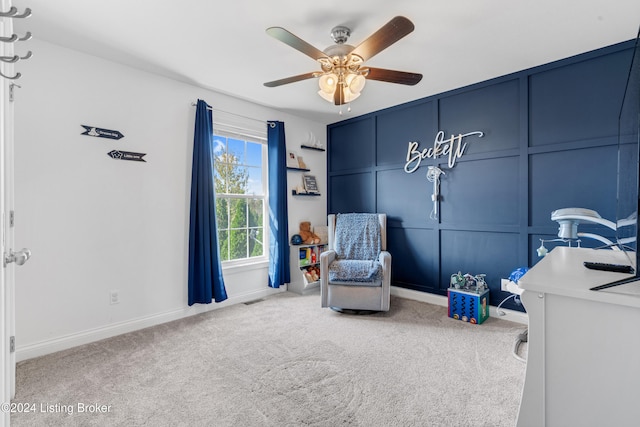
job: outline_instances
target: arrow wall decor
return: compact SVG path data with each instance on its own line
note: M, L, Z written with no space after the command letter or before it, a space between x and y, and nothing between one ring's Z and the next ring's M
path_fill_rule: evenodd
M143 158L147 153L140 153L124 151L117 150L113 150L107 154L112 158L118 160L125 160L136 161L147 162Z
M124 136L120 131L116 130L105 129L101 128L84 125L80 125L86 130L80 135L85 135L97 137L102 138L114 139L118 140L124 137Z

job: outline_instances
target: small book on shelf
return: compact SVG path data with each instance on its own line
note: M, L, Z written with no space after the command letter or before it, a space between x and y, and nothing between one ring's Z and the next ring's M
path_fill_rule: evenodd
M319 193L317 185L316 177L312 175L304 175L303 178L304 187L306 192L309 193Z
M287 167L292 168L300 168L297 156L295 152L292 151L287 153L287 161L286 163Z

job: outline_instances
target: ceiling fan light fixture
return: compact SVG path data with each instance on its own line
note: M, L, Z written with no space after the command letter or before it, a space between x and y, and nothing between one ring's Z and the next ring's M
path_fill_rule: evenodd
M338 82L338 78L334 73L329 73L321 76L318 82L320 90L325 93L332 97L332 96L335 91L336 86Z
M366 78L359 74L349 74L345 80L347 84L349 91L355 94L359 94L364 87L366 83Z
M322 98L331 103L335 102L334 101L333 94L328 93L323 91L324 90L319 90L318 93Z
M345 103L349 103L353 101L358 98L361 94L359 92L355 93L352 91L347 87L343 88L344 100Z

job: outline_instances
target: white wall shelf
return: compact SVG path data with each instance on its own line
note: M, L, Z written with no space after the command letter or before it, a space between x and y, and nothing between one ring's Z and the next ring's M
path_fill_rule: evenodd
M317 147L305 145L301 145L301 149L306 149L311 150L320 151L324 152L326 150L323 148Z

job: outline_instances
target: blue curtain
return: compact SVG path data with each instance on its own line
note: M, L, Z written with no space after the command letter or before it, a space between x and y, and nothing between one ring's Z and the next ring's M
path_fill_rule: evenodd
M212 121L212 112L204 101L198 99L196 114L194 137L192 172L190 216L188 282L188 306L198 303L211 303L213 298L217 303L226 300L227 296L223 278L217 238L212 142L213 138Z
M275 288L290 282L288 230L287 187L286 150L284 122L268 121L268 157L269 201L269 231L270 235L269 262L269 286Z

